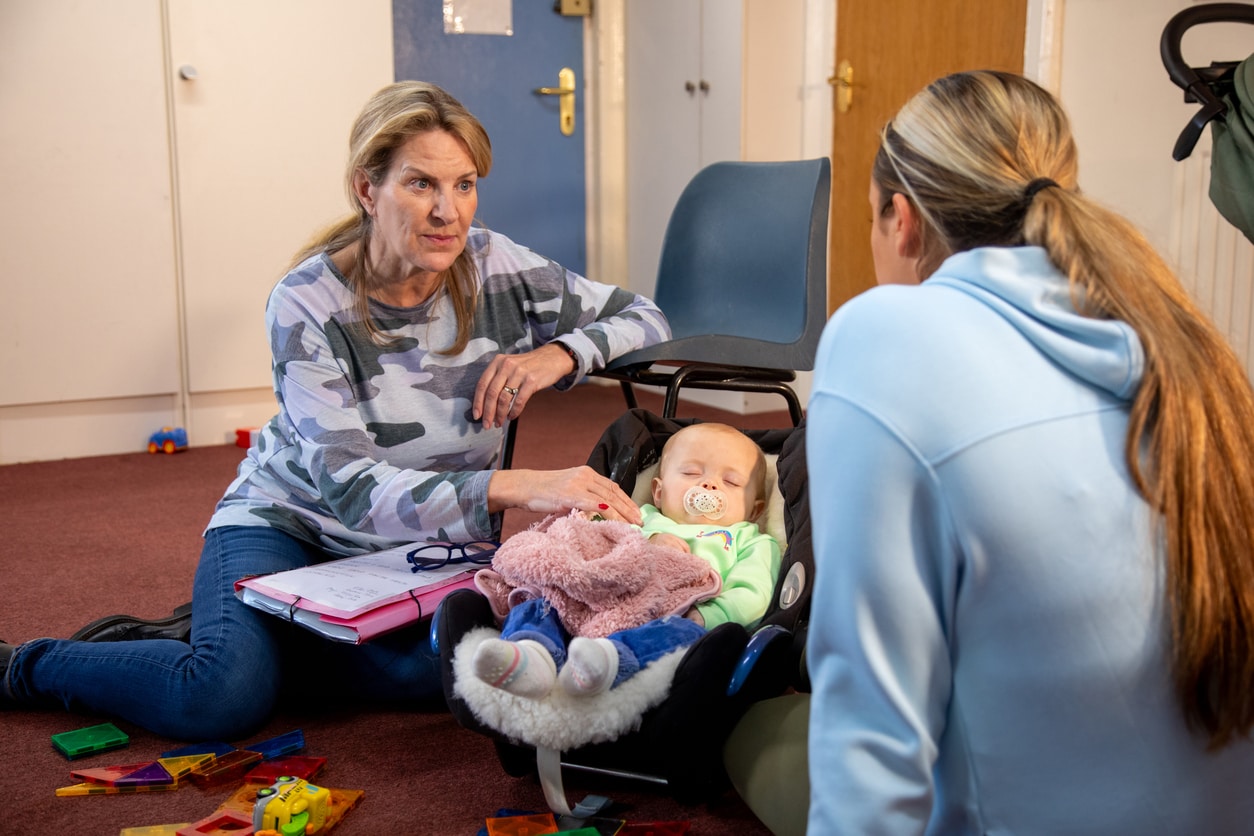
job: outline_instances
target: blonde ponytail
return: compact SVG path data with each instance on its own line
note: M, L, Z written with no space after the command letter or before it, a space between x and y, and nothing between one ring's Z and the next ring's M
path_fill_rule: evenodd
M1124 455L1136 486L1158 514L1166 545L1166 593L1175 689L1186 723L1205 732L1213 749L1248 735L1254 726L1254 433L1254 395L1244 369L1220 333L1198 309L1168 266L1130 222L1082 195L1076 186L1077 156L1065 115L1052 95L1022 77L996 72L974 72L945 77L912 99L885 130L873 174L885 199L902 192L917 209L924 225L921 273L928 276L947 255L978 246L1040 245L1069 280L1077 310L1087 316L1125 321L1139 335L1147 361L1143 378L1131 408Z

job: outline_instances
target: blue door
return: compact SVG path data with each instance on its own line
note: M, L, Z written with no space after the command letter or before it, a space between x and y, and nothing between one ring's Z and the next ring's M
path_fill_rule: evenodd
M583 39L583 18L558 15L551 0L512 0L512 34L445 34L442 3L435 0L392 0L396 80L425 80L439 85L456 97L482 122L492 142L494 162L489 176L480 182L479 220L486 226L580 274L586 273ZM575 71L575 117L573 134L565 135L560 131L559 96L535 94L537 87L558 88L558 73L564 66Z

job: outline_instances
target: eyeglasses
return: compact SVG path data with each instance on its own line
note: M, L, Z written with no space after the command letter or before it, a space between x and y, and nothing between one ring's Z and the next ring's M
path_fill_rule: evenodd
M413 572L436 569L452 563L489 564L501 543L491 540L480 540L461 543L431 543L422 545L408 552L406 560L411 563Z

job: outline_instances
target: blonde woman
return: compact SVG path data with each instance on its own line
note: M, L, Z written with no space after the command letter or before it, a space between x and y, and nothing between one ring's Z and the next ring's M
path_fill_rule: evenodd
M479 541L499 533L499 513L512 507L544 512L579 509L639 524L640 510L614 482L586 467L546 471L498 470L504 423L519 416L537 390L569 387L616 356L670 337L666 319L650 300L586 279L490 230L472 225L478 205L477 181L491 170L491 146L481 123L447 92L431 84L409 80L387 86L369 100L351 131L346 184L352 212L308 247L272 291L266 310L278 413L262 430L210 521L194 583L189 643L171 638L172 625L113 618L87 642L39 639L16 646L0 643L0 706L63 706L130 721L164 736L197 740L244 739L266 720L284 692L339 700L437 701L442 694L438 661L421 630L400 631L360 647L325 642L235 600L233 585L238 579L424 540ZM298 680L316 671L316 688Z
M1051 95L1023 77L972 71L942 78L914 97L884 129L870 189L874 262L881 285L844 306L830 322L821 345L808 415L808 455L817 569L807 655L813 686L809 731L810 834L1161 834L1254 832L1254 743L1254 399L1243 368L1161 259L1129 223L1087 198L1078 185L1077 152L1063 110Z

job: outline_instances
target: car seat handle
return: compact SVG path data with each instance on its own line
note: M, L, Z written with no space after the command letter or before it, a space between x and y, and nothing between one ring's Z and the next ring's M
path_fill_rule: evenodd
M732 697L737 695L748 679L758 661L775 640L791 635L790 631L781 625L769 624L756 631L750 638L734 670L726 691L727 696Z

